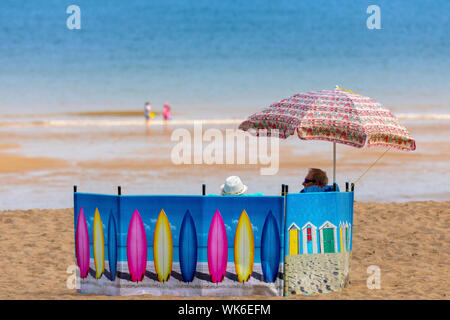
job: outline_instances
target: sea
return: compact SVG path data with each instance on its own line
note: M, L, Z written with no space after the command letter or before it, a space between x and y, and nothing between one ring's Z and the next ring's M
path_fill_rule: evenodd
M423 123L428 127L450 125L450 24L448 0L377 0L373 1L327 0L306 1L294 0L157 0L38 0L0 0L0 143L6 145L14 137L19 149L6 151L23 155L82 160L96 159L133 151L130 145L141 148L154 148L144 136L140 142L117 138L114 144L84 141L76 146L65 145L62 135L89 131L93 133L132 131L136 128L145 128L142 121L144 104L148 100L159 117L164 102L170 103L174 121L188 121L194 119L214 119L225 123L231 119L242 119L268 105L296 93L340 87L371 97L382 103L405 123ZM0 173L2 198L0 209L64 207L71 206L71 196L62 196L61 186L69 189L77 182L55 172L34 171L23 173ZM411 196L411 189L401 193L402 188L393 187L386 197L379 197L379 191L371 189L359 196L362 201L407 201L425 198ZM449 162L444 159L439 164L441 172L433 174L433 167L417 173L422 179L428 175L427 186L448 181ZM161 179L153 191L190 193L191 183L171 190ZM104 182L93 176L82 181L93 189ZM61 139L28 139L40 135L61 134ZM32 183L40 178L54 186L46 188ZM375 16L379 22L379 30L367 27ZM52 196L43 201L38 194L51 192ZM449 188L445 187L438 199L445 199ZM79 29L70 27L74 17L79 23ZM441 137L442 143L450 142L450 137ZM83 171L77 171L77 177L83 176ZM426 136L424 140L431 141L435 138Z
M407 113L449 113L448 106L450 95L450 42L448 34L450 2L446 0L378 0L374 1L326 0L307 1L295 0L190 0L95 0L1 0L0 5L0 114L30 115L60 112L141 109L146 100L159 109L167 100L175 110L185 113L195 112L211 116L241 114L269 104L296 93L322 89L331 89L336 85L380 100L394 112ZM65 11L73 4L80 8L80 29L69 29L66 22L72 16ZM378 5L381 29L369 29L366 24L371 15L366 11L370 5Z

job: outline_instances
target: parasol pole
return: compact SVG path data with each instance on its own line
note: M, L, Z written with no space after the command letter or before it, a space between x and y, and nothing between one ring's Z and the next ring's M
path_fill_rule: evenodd
M336 142L333 142L333 186L336 181Z

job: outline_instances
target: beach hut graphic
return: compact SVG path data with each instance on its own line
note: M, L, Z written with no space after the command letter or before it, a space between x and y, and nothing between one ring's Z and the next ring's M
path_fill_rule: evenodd
M294 223L292 223L289 227L288 229L289 233L289 255L298 255L299 253L299 234L300 228Z
M348 224L348 222L343 223L341 221L339 225L340 233L340 238L341 252L346 252L350 251L350 224Z
M317 227L312 224L311 222L307 222L302 228L302 236L303 250L303 254L309 254L318 253L317 246Z
M328 221L327 221L319 228L320 246L320 252L323 253L336 253L337 251L337 228L335 225Z
M346 251L350 251L351 249L351 223L350 225L347 221L345 224L345 233L344 240L345 238L344 244L345 242L345 247Z
M352 248L352 225L350 222L347 227L347 249L349 252ZM347 225L347 222L346 223Z

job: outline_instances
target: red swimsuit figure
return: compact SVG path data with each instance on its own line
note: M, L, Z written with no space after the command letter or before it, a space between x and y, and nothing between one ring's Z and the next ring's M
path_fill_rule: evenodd
M164 104L164 110L163 114L164 120L171 120L171 116L169 104L166 101Z

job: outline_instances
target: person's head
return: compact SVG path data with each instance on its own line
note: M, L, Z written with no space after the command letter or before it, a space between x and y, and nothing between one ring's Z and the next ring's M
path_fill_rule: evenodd
M248 187L242 183L241 179L237 176L231 176L226 179L224 184L220 186L221 190L221 194L224 195L241 195L245 193L247 191Z
M165 102L164 105L165 108L169 108L169 106L168 102Z
M322 186L323 185L327 185L328 181L328 179L326 173L322 170L315 168L310 168L304 182L301 184L305 187L303 188L309 187L314 185L318 185Z
M151 103L147 101L145 104L145 106L149 106L150 104Z

